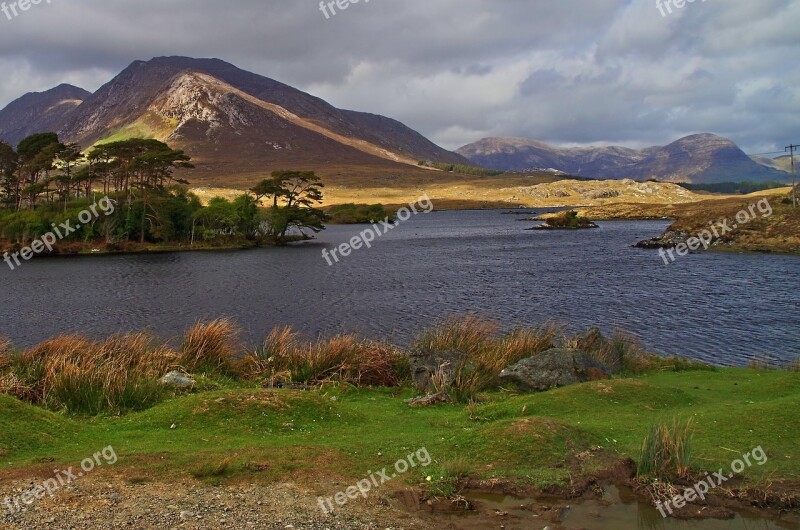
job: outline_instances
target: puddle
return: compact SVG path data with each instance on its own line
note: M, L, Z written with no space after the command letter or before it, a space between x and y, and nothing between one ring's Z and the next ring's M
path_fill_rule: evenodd
M716 519L688 520L664 519L654 507L640 501L629 489L610 486L605 489L603 499L578 500L573 502L555 498L521 498L508 495L472 492L464 496L476 508L468 512L448 503L430 506L426 505L411 507L413 499L406 495L402 500L404 506L440 528L455 530L501 529L512 530L540 530L547 527L551 530L791 530L800 530L800 517L795 515L782 519L765 517L763 512L740 510L733 519L721 520Z

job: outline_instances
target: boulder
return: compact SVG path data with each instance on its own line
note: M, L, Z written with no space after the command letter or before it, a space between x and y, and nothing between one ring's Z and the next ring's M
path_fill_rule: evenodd
M175 370L168 373L159 380L161 384L172 386L179 388L185 388L193 386L196 382L189 375L181 371Z
M585 352L579 350L556 348L544 352L538 355L524 359L515 364L504 369L499 375L502 382L515 384L525 391L544 391L559 387L590 381L610 379L608 368L593 359Z

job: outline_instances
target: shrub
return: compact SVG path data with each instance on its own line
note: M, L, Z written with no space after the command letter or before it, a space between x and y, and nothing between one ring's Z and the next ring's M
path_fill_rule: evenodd
M645 477L655 477L666 480L673 478L685 479L689 475L691 456L692 423L691 419L683 423L676 419L670 424L659 424L652 426L643 443L638 468L638 475Z
M198 322L185 333L178 361L187 372L206 372L224 375L235 375L234 358L239 348L238 340L239 328L228 319L218 319L207 323Z
M579 216L578 211L565 211L545 220L547 226L555 228L577 229L580 228L590 228L596 226L588 218Z
M374 204L370 205L364 204L342 204L331 207L326 213L330 216L330 224L362 224L375 223L387 219L394 221L395 217L393 213L389 212L382 204Z

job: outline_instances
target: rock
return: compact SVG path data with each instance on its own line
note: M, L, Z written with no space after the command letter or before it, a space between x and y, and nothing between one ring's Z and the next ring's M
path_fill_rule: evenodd
M184 388L192 386L195 384L195 380L193 379L187 374L181 371L175 370L168 373L160 379L160 383L173 386L180 388Z
M432 376L441 370L445 377L445 384L447 385L452 381L454 370L459 364L463 362L467 355L462 352L451 351L435 352L430 352L418 349L409 353L409 361L411 370L411 374L415 385L418 389L424 392L429 390Z
M544 391L559 387L590 381L610 379L608 368L593 359L585 352L579 350L556 348L525 359L503 370L500 374L501 381L515 384L527 391Z
M592 327L582 334L576 337L577 346L576 349L589 352L603 347L608 343L599 327Z
M405 401L411 407L424 407L438 404L451 403L453 400L449 394L445 392L439 392L441 393L418 397L411 399Z
M687 232L666 231L665 233L658 237L638 242L633 246L637 248L649 249L674 248L681 244L685 244L691 236Z
M615 374L621 373L622 369L622 355L612 342L605 338L599 328L594 327L575 337L573 345L575 349L586 352L595 360L606 366L610 373Z

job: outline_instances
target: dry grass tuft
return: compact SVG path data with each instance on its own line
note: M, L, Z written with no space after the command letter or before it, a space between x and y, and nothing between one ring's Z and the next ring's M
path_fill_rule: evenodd
M151 337L143 333L116 335L102 341L97 342L76 336L62 336L42 343L13 358L5 382L14 381L14 386L9 393L32 402L44 404L52 408L87 414L97 414L101 412L145 408L161 399L162 392L157 380L175 361L175 354L163 346L153 346Z
M504 368L525 358L537 355L555 346L562 334L560 328L552 324L530 328L520 327L504 334L499 323L484 316L471 314L460 317L451 317L421 333L412 346L412 350L432 355L438 353L455 354L456 360L446 367L440 367L436 374L432 374L436 379L434 386L438 391L447 391L460 400L472 399L477 393L500 385L498 375ZM448 378L442 377L446 370Z
M225 375L234 375L234 357L241 347L238 340L239 329L231 320L222 318L205 323L199 321L185 333L178 361L186 371L193 373L204 372L217 373Z
M319 384L333 381L368 386L397 386L403 383L407 377L405 366L407 362L401 351L386 342L369 340L354 334L339 335L329 339L321 339L313 343L303 339L289 327L273 329L261 349L246 357L242 362L242 372L251 378L288 378L293 382L308 384Z

